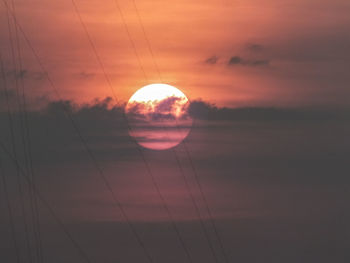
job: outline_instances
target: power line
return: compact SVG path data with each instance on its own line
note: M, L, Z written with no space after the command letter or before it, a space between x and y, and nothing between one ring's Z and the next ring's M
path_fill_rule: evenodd
M51 206L41 194L34 183L32 181L30 177L26 175L23 169L18 162L18 161L7 149L4 144L0 141L0 147L7 156L9 157L16 167L20 172L20 173L27 182L32 187L36 194L38 198L47 209L52 216L55 220L57 224L61 227L68 238L72 243L74 247L75 247L82 258L88 263L92 263L92 262L82 248L74 238L67 228L63 221L59 218L54 210Z
M91 159L98 172L106 186L112 195L114 202L114 204L118 207L131 230L135 236L139 244L143 249L148 259L151 263L155 261L153 259L146 249L145 246L133 225L127 215L124 209L116 197L113 190L105 176L102 169L99 165L96 159L86 141L82 135L79 128L76 123L69 109L66 105L62 105L63 109L66 115L71 122L75 131L77 132L78 136ZM45 74L48 81L58 99L63 100L59 92L54 83L48 74L48 73L40 58L31 43L29 39L20 25L16 20L18 28L22 34L42 70ZM9 10L7 4L5 0L3 0L7 9Z
M200 210L190 189L189 183L182 168L181 163L175 149L172 149L173 153L174 153L177 164L179 167L180 172L184 180L186 187L187 190L190 196L192 202L195 208L196 213L199 218L202 229L211 251L216 262L218 262L218 258L217 257L209 234L206 229L203 218L201 216ZM152 60L158 74L160 81L163 82L162 76L157 62L153 51L151 43L148 37L144 26L142 20L140 13L135 0L132 0L133 5L135 9L137 15L138 21L142 30L143 34L147 44L148 49L151 55ZM129 38L132 44L133 44L133 40L132 40L123 15L118 3L118 0L115 0L116 3L120 13L121 14L124 25L125 26L128 33ZM137 55L137 51L135 51L136 56ZM133 45L134 47L135 49L135 45Z
M207 213L208 213L209 219L214 230L215 235L218 240L220 247L224 257L226 263L229 263L229 260L220 235L218 230L216 224L215 220L213 216L209 205L201 183L196 169L193 162L192 158L188 149L185 140L184 142L184 146L185 150L190 162L190 165L193 171L196 183L200 191L200 194L204 202Z
M24 150L24 154L26 157L26 153L22 122L21 108L19 90L17 76L17 70L16 66L14 46L12 36L11 24L10 19L9 11L7 8L7 23L10 43L11 49L11 53L12 61L14 69L15 89L16 94L17 98L20 122L21 134ZM26 216L24 200L24 194L22 185L18 169L17 172L17 183L19 192L20 200L20 209L21 209L24 226L25 243L27 248L28 258L29 262L32 263L32 258L30 244L29 230L27 221ZM17 159L17 152L14 138L14 134L11 134L12 138L12 145L14 154ZM6 4L7 6L7 1Z
M199 208L191 191L189 185L188 181L184 173L181 163L175 150L173 149L172 149L175 156L175 158L181 174L185 182L186 188L194 205L197 216L200 218L201 225L203 230L203 232L209 244L210 249L216 262L218 262L218 260L211 241L210 238L209 234L206 229L204 224L204 220L202 218L200 213ZM142 21L141 16L136 4L135 0L132 0L138 19L139 23L142 29L142 31L147 43L148 49L151 55L153 62L158 74L160 81L163 82L163 81L157 61L156 61L154 53L150 42L148 37L147 36L145 28ZM135 54L138 58L138 53L136 50L135 46L128 29L124 16L118 3L118 0L115 0L117 7L122 18L123 23L125 27L130 41L135 50ZM143 69L142 65L140 63L140 65Z
M201 184L199 180L198 174L196 169L193 163L192 158L185 141L183 141L185 150L190 162L190 165L194 174L195 180L197 185L200 190L200 194L205 204L206 209L213 228L214 229L214 233L219 242L220 248L224 257L226 263L230 262L229 261L226 252L224 248L222 240L217 229L216 224L205 195ZM162 76L151 45L150 41L148 37L139 11L135 0L132 0L138 19L140 25L142 29L143 34L146 40L148 48L152 58L153 62L158 74L161 81L162 81ZM191 193L190 194L192 199L194 203L195 208L200 217L200 212L193 197ZM217 262L217 259L212 245L210 239L208 239L209 245ZM189 188L188 183L182 171L188 190ZM174 149L175 156L177 160L178 158L176 153ZM202 219L201 219L201 224L205 227ZM178 124L176 119L176 125L178 129ZM209 235L205 235L209 238ZM177 161L180 165L178 159Z
M14 223L14 219L10 201L7 187L6 176L4 175L4 171L2 165L2 159L0 159L0 175L2 178L3 189L4 191L7 207L8 213L9 214L10 226L12 237L14 245L14 248L16 256L17 263L20 262L20 258L18 246L16 238L15 227Z
M151 180L161 200L163 207L164 208L177 235L181 245L184 250L186 255L189 262L193 262L192 258L186 245L177 226L170 210L162 193L161 192L157 182L152 172L142 151L138 146L136 142L135 142L145 164L147 171L151 178ZM89 32L82 18L79 10L74 0L71 1L74 7L75 11L84 30L97 60L102 70L106 80L112 92L114 98L117 103L118 101L116 94L114 90L111 82L107 74L103 64L95 46L93 42ZM125 119L129 130L131 130L127 120ZM116 3L119 8L118 2L116 2ZM121 10L120 8L117 10Z
M25 147L27 151L28 156L27 160L28 172L31 176L32 181L35 182L35 176L33 164L33 160L31 150L31 140L28 120L28 116L26 108L26 98L25 93L24 82L22 74L23 67L22 62L20 39L18 35L17 20L15 5L15 0L12 0L13 20L14 18L15 33L17 50L19 63L19 72L20 82L22 90L22 97L24 121L25 130L25 134L27 142L27 148ZM33 189L30 188L30 203L32 211L33 225L34 236L37 244L36 249L37 256L38 262L43 262L42 242L41 237L40 225L39 218L39 212L38 208L37 199L35 193L33 195Z
M128 36L130 42L134 51L136 57L140 68L143 73L144 77L146 81L147 83L148 81L147 75L143 66L141 62L140 55L139 55L135 44L131 36L131 34L127 25L124 15L120 6L118 0L116 0L114 1L120 15L126 32Z
M207 240L215 261L218 262L218 259L215 252L213 245L210 239L210 236L205 227L204 221L201 215L199 208L191 191L189 185L188 181L185 175L176 151L172 149L173 153L174 153L177 164L179 167L180 172L184 180L186 187L196 211L197 216L199 217L203 232ZM141 16L136 4L135 0L132 0L138 19L138 21L141 27L142 31L147 43L148 49L150 53L155 67L159 77L160 81L163 82L159 67L157 62L149 39L147 36L145 28L142 21ZM120 14L129 39L133 47L136 56L137 56L141 69L144 71L143 67L140 61L138 53L135 45L130 33L122 11L118 2L118 0L115 0L116 5L118 10Z
M17 242L15 230L15 225L12 211L8 193L6 178L4 174L3 173L2 161L0 158L0 165L1 173L5 195L10 221L11 233L12 233L16 258L17 263L20 263L20 251L19 246ZM4 69L2 58L0 52L0 61L1 71L3 79L3 85L6 103L8 116L9 120L11 136L12 139L13 135L12 114L9 104L9 97L7 87L6 79L6 75Z
M136 4L135 0L132 0L132 2L134 6L138 19L140 25L144 36L147 43L148 49L150 53L155 67L159 77L160 81L163 82L159 67L157 61L156 61L154 53L148 37L146 33L145 27L144 26L138 9Z
M202 230L206 240L207 240L210 250L214 258L215 262L219 262L215 252L214 247L210 238L210 236L205 226L204 221L204 220L201 215L199 207L191 190L189 183L185 174L178 156L175 150L173 148L173 152L175 156L176 161L179 167L180 171L181 174L185 183L186 188L190 196L190 198L192 202L195 209L195 212L199 219Z
M46 70L44 68L41 62L40 61L39 59L38 61L39 65L40 65L46 74L49 82L50 82L52 86L53 84L53 83L51 79L49 77ZM28 42L28 39L25 35L25 37L27 42L31 47L30 43L31 42ZM99 62L100 66L102 66L104 68L102 63L100 59L99 61L101 62ZM38 57L35 51L34 50L34 54L38 60ZM54 89L54 90L56 94L56 96L58 92L56 92L58 91ZM104 70L104 74L107 75L105 71ZM33 50L33 49L31 46L32 52ZM91 43L93 43L92 40ZM20 30L22 31L24 30ZM25 32L21 32L23 33ZM91 41L91 38L90 39ZM110 84L110 81L109 82ZM59 97L60 99L60 96ZM83 143L84 145L84 142Z

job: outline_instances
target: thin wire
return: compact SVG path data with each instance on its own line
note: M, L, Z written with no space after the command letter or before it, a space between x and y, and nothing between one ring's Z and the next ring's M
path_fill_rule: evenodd
M204 234L209 243L210 248L214 257L215 261L218 262L215 252L208 233L206 230L203 219L202 219L200 214L199 209L194 199L194 197L189 187L188 181L185 175L182 167L176 152L173 148L173 151L175 155L176 161L179 167L181 175L182 175L185 182L186 186L187 189L190 194L191 199L195 207L196 211L197 214L200 219ZM160 81L163 82L163 81L157 61L156 61L154 53L150 42L148 37L147 36L146 31L141 18L140 13L137 7L135 0L132 0L133 4L137 14L138 20L143 32L143 34L146 40L148 48L152 58L153 62L158 74ZM143 67L139 59L139 56L137 51L133 40L130 33L125 19L122 11L118 2L118 0L115 0L115 2L121 17L129 39L134 49L135 54L138 59L140 66L144 72Z
M8 193L6 179L4 174L3 176L3 169L1 172L3 183L5 195L7 203L10 220L11 226L11 230L13 237L14 247L16 255L16 259L17 263L20 263L20 252L19 245L18 245L16 237L14 220ZM6 76L2 59L1 52L0 54L0 62L1 70L3 81L3 86L4 90L7 109L8 116L10 125L11 138L13 138L13 134L12 115L11 110L9 104L9 96L7 88ZM0 162L0 164L2 170L2 165Z
M14 220L11 206L10 202L9 195L7 187L7 184L2 165L2 159L0 159L0 175L2 178L3 188L7 205L8 215L9 213L10 224L11 232L14 245L15 255L16 253L16 258L17 262L20 262L20 258L18 249L18 245L16 239L16 235L15 231Z
M192 258L186 245L177 226L170 210L156 180L142 151L138 146L137 148L140 153L142 157L143 162L145 163L146 169L156 190L156 191L160 198L164 209L169 217L171 224L175 231L177 235L181 245L184 250L186 255L189 262L193 262ZM77 15L82 26L86 34L93 51L98 62L105 76L105 78L112 92L114 98L117 103L118 101L116 94L110 81L100 57L85 24L80 14L80 12L74 0L71 0ZM131 130L129 125L127 121L128 130ZM124 114L125 120L126 118Z
M84 22L83 21L79 11L76 4L75 4L74 0L72 0L72 3L74 7L76 13L85 32L87 36L87 38L95 54L97 54L97 52L96 48L88 31L86 27ZM102 62L102 61L98 55L96 57L96 58L102 70L108 84L110 86L112 85L110 79L106 73L105 68ZM114 95L115 97L115 94L113 94ZM114 93L114 91L112 92Z
M217 257L212 243L209 234L206 229L203 218L201 216L200 210L190 189L188 181L185 175L178 156L175 150L173 149L172 149L175 156L176 161L179 167L180 172L185 182L186 187L188 191L195 209L197 216L199 217L203 232L208 242L211 251L216 262L218 262L218 258ZM150 53L151 55L154 66L155 67L159 77L160 81L163 82L163 81L159 67L157 62L149 39L142 21L140 13L136 4L135 0L132 0L138 19L138 21L140 25ZM119 6L118 1L119 0L115 0L117 6L120 13L129 38L134 48L135 49L135 45L132 43L134 43L131 37L122 12ZM138 57L138 54L136 50L135 51L135 53Z
M200 191L201 196L205 204L207 212L214 230L215 235L219 241L220 249L221 249L226 263L230 262L229 261L226 253L220 236L216 226L215 221L212 214L210 209L197 173L197 172L193 163L192 158L188 149L185 140L184 145L185 150L190 162L190 165L193 171L196 183ZM132 0L138 19L140 25L142 29L143 34L146 40L148 48L159 77L162 82L163 82L161 73L153 51L152 46L148 37L139 11L135 0ZM209 245L212 251L216 261L218 261L212 243L208 234L205 234L208 238ZM190 194L196 208L197 214L199 213L200 218L201 218L199 210L192 194ZM189 188L188 183L186 178L184 175L183 170L182 173L185 180L188 190ZM180 167L180 163L176 153L174 149L174 153L178 163ZM204 219L200 219L202 224L205 230L205 226L203 220ZM176 123L177 129L179 124Z
M96 159L86 141L83 137L69 109L66 105L62 105L64 111L66 115L71 122L73 127L91 159L99 174L103 180L107 188L112 195L114 201L114 205L118 207L132 232L135 236L139 244L143 249L147 257L150 262L155 262L151 256L147 251L145 245L142 241L139 235L134 227L121 204L118 200L114 193L113 189L104 175L102 168L98 164ZM29 39L20 25L17 20L17 25L25 40L35 57L38 63L45 75L56 96L57 96L59 100L63 100L59 92L54 83L50 77L46 69L37 53L29 40ZM7 9L8 7L5 0L3 0Z
M35 176L33 164L33 160L31 150L31 140L28 120L28 116L26 108L26 100L24 84L22 73L23 67L22 62L22 58L20 40L18 33L17 20L15 4L15 0L12 0L12 9L14 22L15 30L16 43L19 63L19 74L22 91L23 112L24 118L25 134L27 142L27 147L26 149L28 156L27 160L28 164L27 163L28 168L27 168L33 182L35 183ZM37 257L39 262L43 262L42 242L41 235L39 217L39 213L36 195L33 195L33 189L30 188L30 203L32 211L33 226L34 236L37 244L36 249Z
M14 46L12 37L12 33L10 19L9 10L7 10L7 21L11 51L12 61L14 68L14 73L15 85L16 95L18 100L18 104L20 120L21 135L24 149L24 154L26 157L26 152L24 139L22 118L21 111L21 107L19 97L20 99L19 90L17 76L17 70L16 66ZM29 231L26 216L24 200L24 195L21 181L18 170L17 172L17 182L19 191L20 199L20 209L21 209L24 226L24 228L25 242L27 247L28 259L30 263L33 262L32 257L30 245ZM13 136L12 141L13 151L17 159L17 154L14 137L14 133ZM6 4L7 6L7 1Z
M195 198L191 190L188 179L186 177L179 158L175 149L173 149L173 153L174 153L177 164L179 166L180 172L182 176L185 183L186 189L190 196L192 202L195 209L196 215L198 216L202 230L206 240L207 240L210 250L214 258L215 262L219 262L219 261L215 252L215 250L209 234L205 226L204 220L200 212L199 206L198 206Z
M217 257L212 243L209 234L206 229L203 218L202 218L198 207L194 197L190 189L188 181L185 175L176 151L172 149L176 159L176 161L179 167L180 172L185 182L185 184L195 208L197 214L200 219L200 221L204 235L208 242L211 251L216 262L219 262ZM154 53L148 37L147 36L146 31L141 18L140 13L137 7L135 0L132 0L138 19L139 23L142 29L143 34L146 40L148 48L152 58L153 62L158 74L160 81L163 82L163 81L157 61L156 61ZM129 39L134 49L135 54L138 59L141 68L144 70L140 61L139 56L137 51L133 40L130 33L122 11L118 2L118 0L115 0L116 5L120 14L125 28Z
M142 22L140 14L136 5L135 1L133 0L134 7L136 11L139 23L140 23L143 33L144 36L147 42L147 45L150 53L152 57L153 62L158 74L160 81L163 82L160 72L159 67L157 63L149 40ZM185 182L186 186L187 189L190 194L192 202L193 202L195 207L196 207L196 211L199 217L200 217L198 206L196 204L194 200L194 198L189 188L189 185L187 179L184 174L181 164L177 155L176 151L173 149L173 151L175 155L176 161L179 167L180 172ZM133 39L132 39L130 34L122 11L121 10L118 0L115 0L117 7L122 18L123 23L127 32L129 39L133 46L135 51L135 54L138 58L138 53L135 47ZM210 241L209 242L209 237L207 232L205 228L203 228L204 234L208 240L210 248L213 254L215 261L218 262L217 258L212 245ZM202 219L201 221L202 227L204 223ZM142 67L141 63L139 67Z
M131 36L131 34L127 25L124 15L120 6L118 0L116 0L114 1L120 15L126 32L128 36L130 42L132 46L136 57L140 68L143 73L144 77L146 81L147 83L148 81L148 79L144 68L141 62L141 60L139 55L135 44Z
M21 28L20 29L25 38L27 43L28 43L30 47L33 52L34 55L37 59L40 66L43 70L46 75L51 86L54 87L53 81L52 83L52 81L49 77L46 70L45 71L45 67L44 67L35 51L31 45L30 42L26 36ZM57 90L54 88L54 93L55 91L56 95L59 95ZM101 64L102 66L102 63L100 63ZM101 62L101 60L99 61Z
M132 2L134 6L138 19L140 25L144 36L146 40L149 52L150 52L153 62L154 65L158 74L160 81L163 82L159 67L157 61L156 61L154 53L152 47L150 43L150 41L146 33L145 27L144 26L138 9L136 4L135 0L132 0Z
M196 169L194 165L193 160L187 146L185 140L184 143L184 147L187 155L189 159L190 165L192 169L195 179L197 185L200 191L200 194L204 202L205 206L207 212L212 226L216 237L217 237L220 247L224 257L226 263L230 262L229 261L224 245L218 230L216 224L215 220L213 216L209 205L205 194Z
M7 149L4 144L0 141L0 148L2 149L4 153L8 155L8 156L15 165L16 167L20 172L20 173L27 182L34 190L38 198L47 209L52 216L55 220L57 224L61 227L68 238L72 243L73 245L77 250L80 255L86 262L91 263L93 263L92 262L82 248L70 233L66 226L63 222L58 216L54 210L51 206L41 194L40 192L32 181L30 177L25 174L25 172L18 162L18 161Z

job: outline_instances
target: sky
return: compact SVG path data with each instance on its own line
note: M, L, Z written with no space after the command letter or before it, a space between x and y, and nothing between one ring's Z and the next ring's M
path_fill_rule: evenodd
M8 23L6 6L1 1L0 16L0 224L0 255L6 262L55 263L97 262L194 263L265 262L346 263L350 243L349 212L350 99L349 52L350 2L345 0L236 0L186 0L171 1L121 0L116 1L78 0L14 0L23 71L18 70L18 55L12 58L11 39L16 54L16 29L11 15ZM125 104L135 91L147 84L160 82L170 84L184 92L190 101L185 114L193 120L188 137L176 147L168 150L153 150L140 147L130 134L130 127L124 113ZM27 112L21 112L23 100L16 95L16 84L21 88L23 83Z
M114 1L77 1L76 5L103 64L106 72L120 101L127 101L137 89L149 83L164 82L179 88L192 100L200 98L214 102L221 106L239 107L243 106L316 107L348 107L349 57L348 46L350 41L348 30L350 23L349 13L350 5L347 0L286 0L210 1L149 1L137 0L136 5L142 25L139 20L133 1L118 1L120 12ZM103 98L111 95L111 90L98 63L71 1L17 0L18 21L25 31L51 77L59 88L63 97L86 102L98 97ZM25 76L32 87L31 97L53 96L33 55L22 37ZM6 16L6 9L1 7L1 45L7 72L13 71L9 49Z

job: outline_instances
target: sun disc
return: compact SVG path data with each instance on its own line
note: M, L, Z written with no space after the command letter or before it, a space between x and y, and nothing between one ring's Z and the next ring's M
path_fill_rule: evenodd
M188 113L189 102L185 94L178 89L168 84L150 84L136 91L129 100L126 106L126 112L131 128L128 133L136 140L138 144L146 148L159 150L168 149L176 146L189 134L192 123L192 120Z

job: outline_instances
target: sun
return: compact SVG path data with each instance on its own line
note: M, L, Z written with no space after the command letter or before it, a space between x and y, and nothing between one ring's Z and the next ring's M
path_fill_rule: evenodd
M192 124L192 120L188 113L189 101L184 93L178 89L168 84L151 84L141 88L135 92L129 100L126 106L126 112L130 126L129 134L136 140L138 144L148 149L161 150L168 149L176 146L186 138L190 131Z
M178 89L170 85L166 84L152 84L145 86L136 91L129 100L129 102L135 102L133 101L139 102L158 101L174 96L174 97L185 98L187 99L183 92L182 92Z

